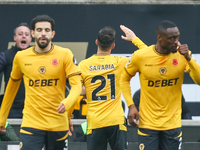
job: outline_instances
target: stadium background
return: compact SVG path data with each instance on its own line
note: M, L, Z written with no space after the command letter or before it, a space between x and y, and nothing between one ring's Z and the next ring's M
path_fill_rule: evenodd
M1 45L0 51L6 50L9 46L13 44L13 30L19 23L24 22L30 23L31 19L37 15L43 14L47 14L56 20L56 35L53 41L55 43L71 49L79 62L83 59L87 58L96 52L96 46L94 42L98 32L103 26L111 26L115 28L117 32L116 41L116 46L112 53L119 54L129 54L138 49L129 42L121 40L121 34L123 34L119 27L122 23L123 24L130 28L148 45L154 44L156 41L156 36L155 32L157 24L161 21L166 19L175 22L179 29L181 34L180 37L180 41L182 44L187 43L190 49L193 53L197 62L200 64L200 35L200 16L199 18L200 10L200 1L198 0L139 0L0 0L0 47ZM200 115L200 97L199 86L196 86L186 73L183 88L183 93L190 108L194 120L198 120ZM186 139L190 142L198 142L198 138L190 138ZM196 126L191 129L191 125L188 129L188 136L185 134L188 138L190 131L196 128ZM200 149L199 143L196 143L198 147ZM138 83L136 83L136 87L139 87Z

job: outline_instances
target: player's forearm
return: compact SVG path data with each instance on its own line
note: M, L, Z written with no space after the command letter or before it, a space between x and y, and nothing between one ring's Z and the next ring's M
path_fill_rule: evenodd
M65 106L65 110L68 111L75 103L80 95L82 90L81 75L75 75L77 76L73 76L69 78L70 86L71 84L71 89L69 95L60 103L63 103Z
M132 40L132 42L137 48L138 46L138 49L146 48L147 46L140 38L136 37Z
M1 107L0 116L0 126L5 126L8 115L13 102L16 95L21 82L21 80L14 81L10 78L8 83L6 89L3 100Z
M120 87L124 97L128 106L128 107L133 104L134 104L133 99L132 101L131 91L130 82L131 76L129 76L129 75L124 72L126 71L124 71L121 77L120 83Z
M76 103L73 104L75 105L73 105L67 110L68 118L69 119L73 118L72 117L72 114L74 110Z
M189 74L196 84L200 85L200 67L198 63L192 58L191 59L188 63L190 72L189 73Z

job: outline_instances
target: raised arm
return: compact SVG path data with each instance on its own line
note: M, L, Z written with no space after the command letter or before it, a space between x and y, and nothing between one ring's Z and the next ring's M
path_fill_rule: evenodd
M120 25L121 30L124 32L125 36L121 35L121 37L123 40L130 41L137 47L139 48L137 49L141 49L147 47L147 46L142 40L138 38L132 30L123 25Z
M188 62L188 64L186 68L186 71L191 77L196 84L200 85L200 67L198 63L191 57L190 52L188 48L188 45L186 44L181 45L179 42L179 47L178 52L179 50L180 54L182 54Z

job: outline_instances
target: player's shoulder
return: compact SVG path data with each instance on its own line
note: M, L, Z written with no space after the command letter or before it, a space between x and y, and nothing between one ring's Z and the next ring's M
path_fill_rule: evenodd
M123 61L126 61L126 63L129 58L125 57L118 56L116 55L117 56L105 55L97 55L95 54L91 56L86 59L82 60L79 64L80 65L87 65L96 64L107 63L105 62L110 63L110 62L114 63L119 63Z
M151 54L149 53L154 53L155 45L152 45L141 49L139 49L133 52L133 55L139 56L143 56Z
M34 48L34 46L32 46L28 48L17 52L16 54L17 56L21 56L28 55L33 52Z
M120 56L117 55L113 56L113 59L120 64L126 62L130 59L130 56Z
M93 61L93 56L95 55L93 55L89 57L80 61L79 65L84 64L86 64L92 61Z
M57 45L53 45L53 49L60 52L65 53L72 53L72 52L69 48L65 48Z

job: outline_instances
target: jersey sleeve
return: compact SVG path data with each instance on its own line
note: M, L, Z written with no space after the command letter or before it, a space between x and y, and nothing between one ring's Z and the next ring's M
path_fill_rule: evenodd
M70 112L73 112L68 109L72 109L70 108L75 104L78 99L79 95L80 96L82 89L81 79L81 75L79 74L80 75L75 75L70 77L69 80L70 86L71 84L71 89L68 96L60 103L63 103L65 105L65 109ZM68 114L69 116L71 115L69 114Z
M131 59L129 61L124 68L124 69L121 76L120 85L122 92L128 106L128 107L133 104L134 104L131 93L130 81L133 75L134 76L138 70L138 66L137 61L138 63L139 59L135 54L135 51L132 55Z
M78 98L81 93L82 89L81 78L81 73L79 67L78 68L76 60L71 52L70 52L68 56L66 57L68 57L68 61L66 61L66 72L69 82L69 83L71 87L69 94L68 94L67 98L66 98L60 103L63 103L65 106L66 111L71 112L71 110L68 110L74 105ZM72 115L68 113L68 116Z
M76 103L70 107L71 108L67 110L68 117L68 121L70 119L72 119L72 114L75 108Z
M0 126L5 126L7 118L13 102L16 95L21 82L21 80L19 80L15 81L10 78L8 83L6 89L3 100L1 107L0 114Z
M20 59L18 55L16 54L13 61L13 65L11 73L11 78L14 80L20 80L23 76L23 74L20 68L20 66L19 59Z
M84 64L83 61L81 61L78 66L79 66L80 70L81 70L81 76L83 80L85 78L85 67L84 67ZM82 81L83 82L83 81ZM83 84L83 83L82 83Z
M69 51L66 56L67 60L66 58L65 66L65 70L68 78L70 78L70 77L78 74L82 74L81 73L76 60L74 56L71 51Z
M196 84L200 85L200 67L198 63L192 58L191 59L188 63L186 69L186 71L191 77Z
M18 56L16 55L13 61L13 66L11 74L11 76L7 85L3 100L1 107L0 116L0 126L4 126L10 110L13 102L16 95L21 82L21 79L23 75L20 69L20 66L18 60Z
M140 49L148 47L140 38L137 37L133 39L132 42L137 48L138 46L138 49Z

